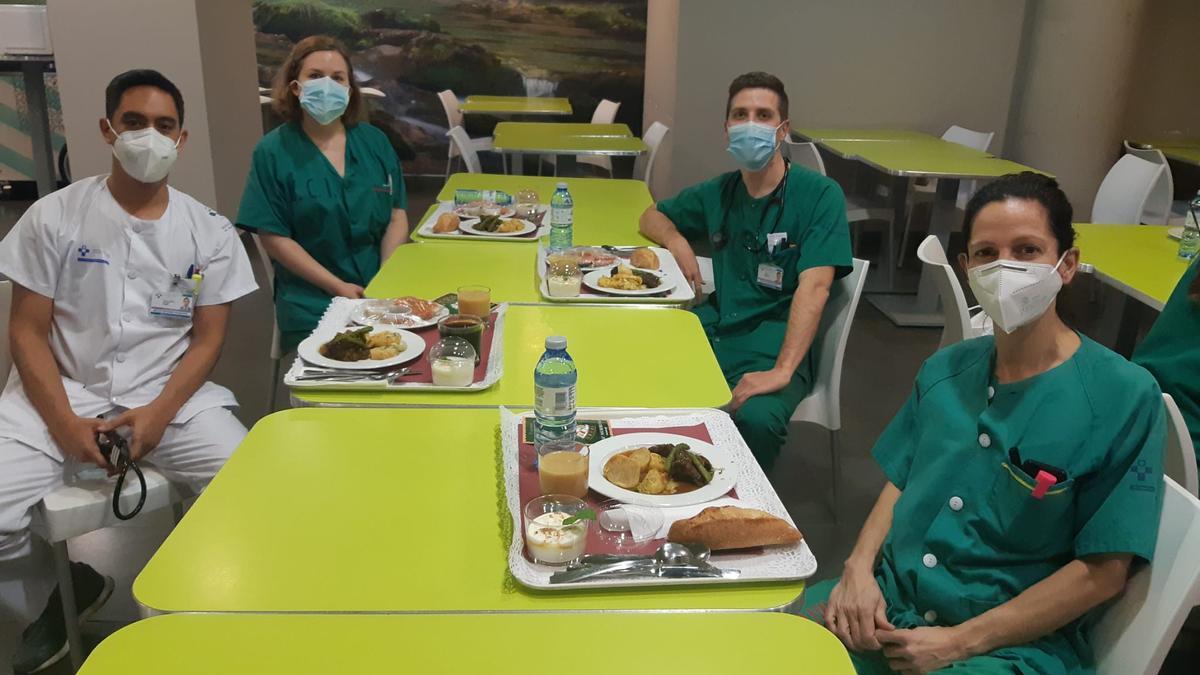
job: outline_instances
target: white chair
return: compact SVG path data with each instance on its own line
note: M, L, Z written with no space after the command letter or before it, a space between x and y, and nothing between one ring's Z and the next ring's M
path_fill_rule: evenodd
M976 332L971 323L971 318L965 296L958 279L937 237L929 234L918 248L917 255L921 262L930 268L937 285L944 318L944 326L939 349L976 336Z
M604 98L599 102L594 110L591 120L591 124L610 124L614 123L616 115L621 104ZM610 177L612 174L612 165L610 157L603 155L576 155L576 164L588 164L604 170ZM557 155L543 155L542 161L549 163L553 169L554 175L557 176ZM539 164L539 175L541 168Z
M935 197L937 190L937 179L930 179L923 181L914 181L911 186L904 229L897 255L896 266L902 267L908 244L913 211L916 204L920 202L931 202ZM983 152L987 151L994 137L994 132L979 132L952 124L942 136L942 140L954 143ZM966 204L976 189L977 181L961 179L956 197L956 207L961 210L965 209Z
M472 142L464 128L460 126L454 126L447 133L451 140L451 147L456 148L458 153L467 169L468 172L473 174L482 172L479 158L474 148L471 144Z
M281 337L273 304L272 305L272 335L269 354L272 364L271 374L268 388L267 415L275 411L276 389L279 383L281 374L281 360L283 355L281 351ZM275 295L273 263L258 234L247 232L252 241L251 251L256 254L259 262L263 269L268 289L273 303Z
M872 220L886 221L890 228L894 215L893 210L882 205L871 205L855 196L845 195L847 220L851 227L853 240L852 247L854 254L858 255L858 246L860 229L853 226L857 224ZM786 138L784 143L789 159L799 165L827 176L824 162L815 144L808 142L799 142Z
M655 122L644 132L643 140L649 149L648 153L640 155L635 160L633 171L633 179L644 181L653 194L652 179L652 172L658 151L670 128L659 122Z
M791 422L812 422L829 430L832 483L831 496L836 520L838 512L838 490L841 472L837 433L841 427L840 393L844 356L849 334L866 279L869 263L860 259L854 259L851 273L833 283L810 353L811 357L816 359L816 373L812 391L799 405L791 417Z
M469 147L476 160L476 165L478 166L477 152L490 151L494 149L494 137L483 137L471 139L463 129L462 139L457 146L452 142L449 147L446 169L446 178L449 179L452 164L454 159L461 156L465 158L464 147ZM445 90L437 93L446 115L448 130L457 127L464 128L464 116L459 106L458 99L452 90ZM478 168L469 172L479 173Z
M1186 201L1174 201L1174 192L1173 175L1169 164L1161 150L1150 148L1139 148L1125 140L1124 145L1125 152L1164 167L1163 173L1152 189L1143 211L1141 223L1150 224L1177 225L1182 223L1185 217L1188 205Z
M1164 166L1128 154L1121 157L1108 172L1098 189L1093 203L1090 222L1110 224L1136 224L1141 222L1149 197L1164 170Z
M1166 451L1164 458L1164 473L1195 496L1200 496L1200 478L1198 472L1196 456L1190 432L1176 403L1170 395L1164 393L1163 397L1168 427Z
M1129 580L1122 595L1105 610L1092 635L1098 675L1151 675L1157 673L1190 611L1200 600L1200 501L1170 478L1164 477L1162 487L1164 494L1163 508L1152 564L1137 571Z

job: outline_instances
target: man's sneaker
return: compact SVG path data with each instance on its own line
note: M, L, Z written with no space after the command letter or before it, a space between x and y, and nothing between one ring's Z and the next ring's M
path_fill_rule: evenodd
M23 632L21 642L13 659L13 670L18 675L27 675L41 671L60 661L69 651L62 607L60 589L56 586L39 618ZM88 565L81 563L71 563L71 571L80 625L98 611L111 596L114 586L113 579L100 574Z

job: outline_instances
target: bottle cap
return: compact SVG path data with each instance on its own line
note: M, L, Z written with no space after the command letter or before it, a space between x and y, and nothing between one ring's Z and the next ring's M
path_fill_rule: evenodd
M545 345L547 350L565 350L567 346L567 340L565 336L550 336L546 338Z
M556 185L556 189L565 190L569 189L568 188L568 184L565 182L558 182Z

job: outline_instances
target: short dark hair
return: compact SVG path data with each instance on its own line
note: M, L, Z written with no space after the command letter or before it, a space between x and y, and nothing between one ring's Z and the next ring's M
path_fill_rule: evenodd
M754 71L737 76L729 86L728 96L725 117L728 118L731 109L732 99L740 92L745 89L760 88L771 90L777 95L779 103L778 108L781 120L788 120L789 101L782 81L774 75L760 71Z
M1074 247L1076 234L1072 226L1073 210L1067 197L1055 179L1046 175L1030 171L1005 175L996 180L986 184L973 195L966 206L963 227L965 238L969 241L974 220L982 209L990 203L1014 199L1036 201L1046 210L1051 230L1057 242L1059 255Z
M134 69L122 73L113 78L107 86L105 92L106 115L110 120L118 107L125 92L133 88L144 86L150 86L161 90L170 95L177 109L179 125L183 126L184 116L184 102L181 92L175 84L159 72L151 69Z

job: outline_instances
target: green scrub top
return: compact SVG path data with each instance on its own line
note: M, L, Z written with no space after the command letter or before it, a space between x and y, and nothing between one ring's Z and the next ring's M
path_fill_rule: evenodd
M802 272L813 267L832 266L838 279L853 269L844 195L837 182L803 167L791 165L778 192L755 199L748 194L739 171L730 172L688 188L675 197L658 203L657 207L688 240L707 238L712 244L715 293L694 309L718 356L729 352L721 367L728 372L735 354L763 354L752 364L739 363L734 370L763 370L771 368L783 342L789 309ZM770 263L783 269L782 289L773 289L758 283L759 264ZM766 248L769 233L786 234L786 241L769 254ZM809 373L812 361L806 356L797 373Z
M1195 280L1200 269L1200 256L1188 268L1146 337L1134 352L1133 361L1150 371L1158 381L1163 391L1171 395L1179 407L1189 430L1196 451L1200 459L1200 304L1189 298L1189 288Z
M919 371L912 395L881 436L872 453L891 482L901 490L876 576L888 605L888 619L899 627L959 624L1013 598L1075 558L1122 552L1149 561L1153 555L1162 502L1162 458L1165 440L1165 421L1159 388L1148 372L1087 338L1069 360L1050 370L1017 383L999 384L994 377L995 339L989 336L963 342L933 354ZM1020 672L1071 673L1094 672L1090 632L1098 613L1092 612L1057 632L1028 645L1000 650L992 653L1026 665ZM1009 460L1014 447L1023 461L1033 460L1065 471L1067 480L1051 487L1043 499L1032 498L1033 477Z
M380 268L380 244L394 210L406 207L406 193L399 162L385 134L367 122L346 128L345 173L341 177L297 123L285 123L264 136L257 144L237 217L238 225L249 230L285 236L297 241L315 260L343 281L366 287ZM316 326L332 297L275 262L275 308L279 328L288 343L281 345L286 353Z

